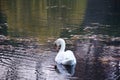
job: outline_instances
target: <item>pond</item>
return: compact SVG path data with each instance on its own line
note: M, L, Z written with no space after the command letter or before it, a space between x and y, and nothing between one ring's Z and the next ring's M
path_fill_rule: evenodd
M40 44L44 44L49 42L50 40L54 40L57 38L61 37L65 39L70 47L67 47L73 49L77 56L79 55L80 56L76 58L80 61L78 61L78 65L76 67L76 71L75 76L79 77L79 80L94 80L98 77L100 78L97 80L110 80L119 79L115 77L117 76L115 75L120 76L120 71L118 71L120 66L120 62L119 62L118 58L113 60L107 60L107 63L103 63L103 59L106 59L106 52L111 52L113 49L113 53L107 54L110 57L111 54L115 53L119 54L120 50L119 47L120 41L119 35L120 37L120 10L119 1L109 0L0 0L0 30L0 34L4 33L3 34L8 36L12 38L30 38L37 39L37 40ZM95 43L96 39L91 42L90 36L97 38L93 35L97 35L100 39L101 38L105 40ZM93 44L90 48L91 51L88 51L92 54L87 53L87 49L89 50L89 44ZM4 23L8 27L1 30L4 25ZM86 37L90 39L86 40ZM118 66L116 67L112 67L116 65ZM116 41L111 41L114 39ZM96 53L98 54L100 55L96 55ZM90 58L92 55L92 59ZM111 71L115 70L115 72ZM116 42L117 39L117 44Z

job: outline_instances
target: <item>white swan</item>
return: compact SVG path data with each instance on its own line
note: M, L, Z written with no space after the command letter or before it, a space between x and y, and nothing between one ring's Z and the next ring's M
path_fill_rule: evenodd
M64 39L60 38L56 40L55 43L57 46L57 47L61 46L59 51L58 52L57 57L56 55L55 60L58 64L69 65L75 65L76 63L76 59L72 51L70 50L65 51L65 49L66 45Z

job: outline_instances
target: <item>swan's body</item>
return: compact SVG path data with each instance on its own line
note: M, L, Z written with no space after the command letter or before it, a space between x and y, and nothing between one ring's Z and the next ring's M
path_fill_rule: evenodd
M60 38L56 40L55 43L57 46L61 46L59 51L58 52L57 57L56 55L55 60L58 64L69 65L75 65L76 63L76 59L72 51L70 50L65 51L65 41L62 39Z

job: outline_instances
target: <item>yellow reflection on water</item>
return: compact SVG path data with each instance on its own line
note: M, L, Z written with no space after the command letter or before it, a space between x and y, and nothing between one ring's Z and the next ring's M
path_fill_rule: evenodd
M16 37L27 37L31 36L33 37L37 37L41 40L46 40L51 37L59 37L61 32L61 28L65 27L67 23L68 24L73 25L71 24L76 24L80 25L82 23L85 12L86 2L86 0L1 0L1 7L2 11L6 14L7 18L8 26L9 24L8 30L9 36ZM40 41L43 42L45 41Z

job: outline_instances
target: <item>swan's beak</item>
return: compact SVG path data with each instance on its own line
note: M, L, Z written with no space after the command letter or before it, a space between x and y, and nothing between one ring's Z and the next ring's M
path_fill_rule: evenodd
M57 52L59 50L59 46L55 43L54 44L54 48Z

